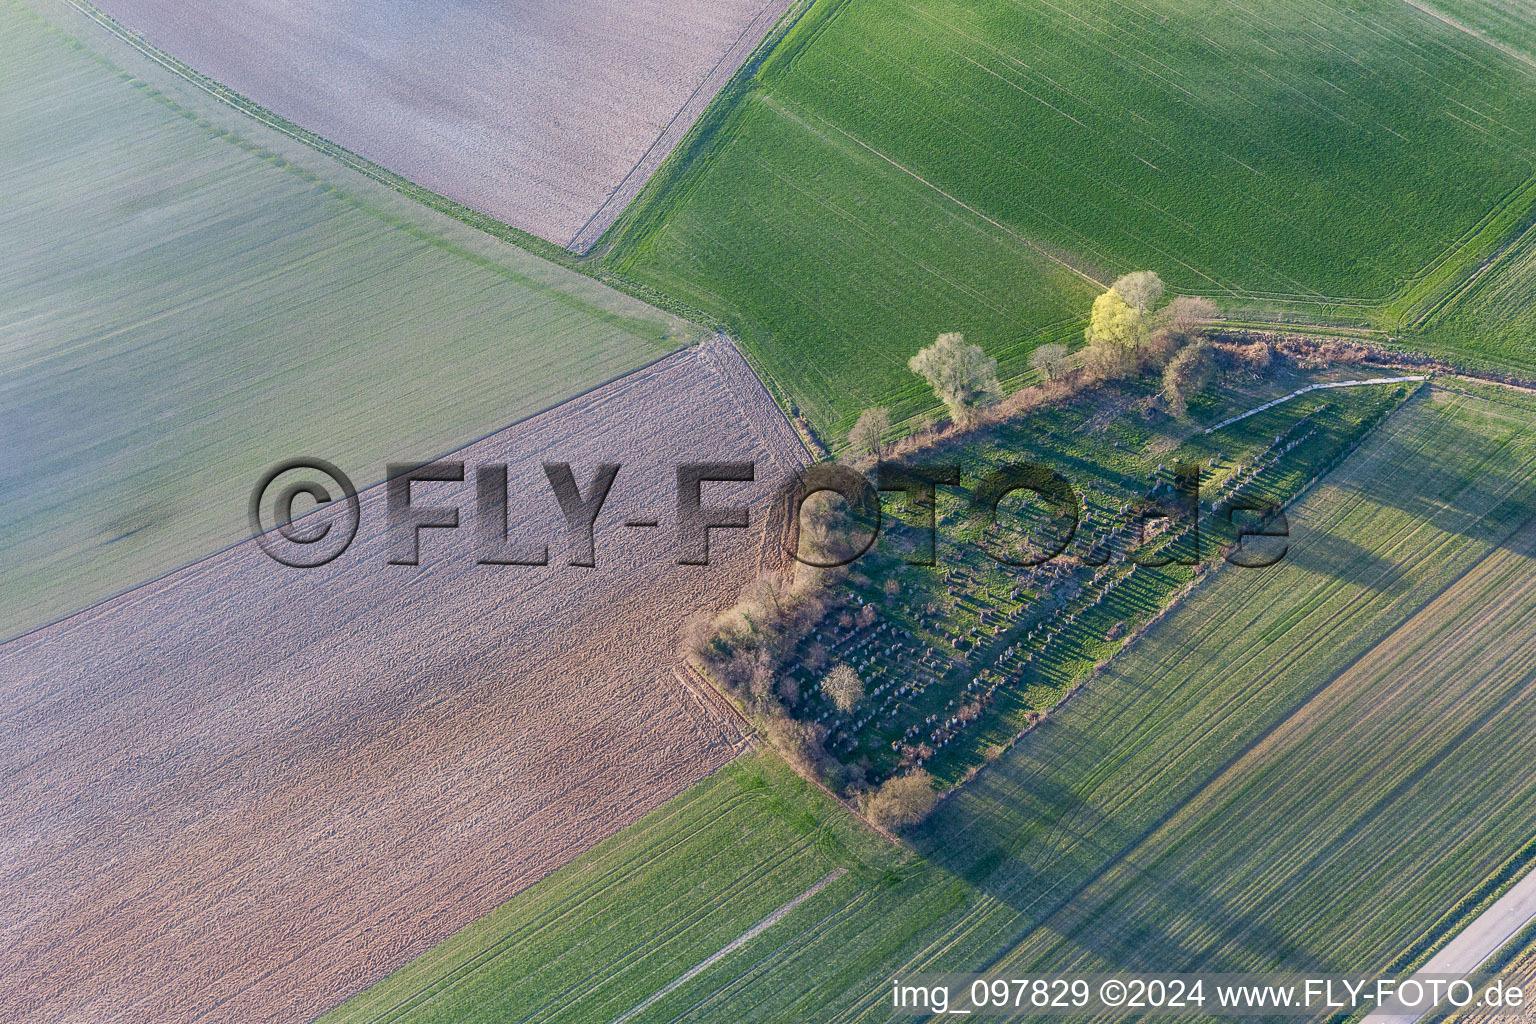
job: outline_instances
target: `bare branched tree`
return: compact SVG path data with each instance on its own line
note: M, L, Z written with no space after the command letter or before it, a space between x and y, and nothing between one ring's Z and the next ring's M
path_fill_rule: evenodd
M884 407L874 407L863 411L849 434L849 445L856 455L881 457L885 447L884 436L890 430L891 422L888 409Z
M1121 276L1115 281L1110 290L1116 293L1129 305L1145 317L1151 312L1164 292L1164 285L1157 273L1150 271L1139 271Z
M961 333L946 333L939 336L934 344L919 351L909 362L909 368L928 382L941 402L945 405L955 423L962 425L970 424L981 406L1000 397L1001 391L997 376L997 363L978 346L965 344Z
M1213 349L1209 342L1201 340L1185 346L1175 354L1165 369L1163 377L1163 395L1172 414L1181 418L1187 413L1189 400L1207 387L1213 375L1214 367Z
M823 692L837 709L845 713L852 711L864 698L864 685L857 672L848 664L838 663L824 678L822 686Z
M1069 369L1069 353L1064 345L1052 343L1039 346L1030 355L1030 365L1048 379L1055 380Z

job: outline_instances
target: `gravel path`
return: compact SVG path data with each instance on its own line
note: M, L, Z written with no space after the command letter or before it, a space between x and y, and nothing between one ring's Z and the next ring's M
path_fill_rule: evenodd
M1467 975L1485 962L1536 918L1536 870L1529 873L1492 905L1469 924L1417 971L1414 976L1423 979L1433 976ZM1364 1018L1363 1024L1412 1024L1425 1014L1416 1012L1403 1013L1375 1012Z

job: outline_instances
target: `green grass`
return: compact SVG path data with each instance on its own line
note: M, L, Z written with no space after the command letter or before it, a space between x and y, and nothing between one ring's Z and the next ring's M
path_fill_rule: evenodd
M194 560L244 537L248 494L265 467L293 455L318 455L338 463L360 486L380 480L387 459L428 459L657 358L689 340L690 326L585 278L435 215L188 88L79 21L58 21L91 42L86 48L14 2L0 3L1 160L7 168L0 238L0 383L5 458L0 461L1 641Z
M1536 742L1527 725L1536 711L1536 522L1536 401L1510 393L1440 391L1415 397L1292 511L1292 554L1268 571L1225 571L1156 625L1080 695L954 795L911 838L921 856L886 867L875 857L786 920L634 1020L887 1020L890 978L937 971L1028 974L1111 965L1128 970L1378 970L1408 965L1456 929L1478 894L1521 869L1536 827ZM459 983L461 1017L401 1014L402 1020L495 1019L561 1019L561 1007L610 975L657 935L656 970L636 970L623 998L568 1010L564 1019L607 1020L681 974L685 964L833 862L814 862L740 911L707 880L697 896L678 889L681 880L710 875L710 858L692 846L624 870L634 888L616 889L606 873L635 835L677 830L726 798L734 768L528 892L458 940L343 1007L332 1021L378 1020L364 1011L430 990L479 950L521 949L529 970L484 971ZM801 834L775 824L760 831L777 855L758 849L757 831L736 836L750 861L800 857ZM750 769L788 806L813 796L781 769ZM690 915L712 937L668 961L677 923ZM529 978L535 964L593 955L569 975Z
M1291 557L1271 572L1226 572L1130 651L1064 715L942 810L923 835L949 867L1013 901L1043 907L1035 927L995 961L1012 970L1110 963L1131 969L1163 964L1209 968L1380 969L1425 947L1444 912L1525 847L1536 822L1536 777L1527 743L1531 693L1532 500L1536 495L1536 442L1528 399L1507 408L1479 399L1443 395L1434 403L1418 398L1292 516L1299 528ZM960 829L970 840L961 847L943 841Z
M1536 225L1532 225L1508 244L1487 267L1459 288L1444 307L1431 314L1424 323L1424 336L1433 348L1453 356L1470 350L1484 366L1517 368L1528 376L1536 371Z
M1418 5L1503 48L1508 52L1526 60L1536 67L1536 21L1531 18L1529 8L1518 0L1414 0Z
M891 402L899 417L933 406L904 361L941 330L959 330L1002 360L1004 377L1019 373L1033 345L1076 337L1093 290L1073 269L1105 281L1130 269L1155 268L1177 290L1209 293L1238 307L1343 323L1391 326L1388 305L1437 265L1465 274L1503 240L1476 230L1492 210L1508 207L1512 224L1529 223L1534 197L1521 191L1536 169L1536 67L1398 0L1289 0L1257 10L1224 0L1124 5L1095 0L904 4L889 0L820 0L682 149L611 238L611 270L721 316L815 426L839 440L862 406Z

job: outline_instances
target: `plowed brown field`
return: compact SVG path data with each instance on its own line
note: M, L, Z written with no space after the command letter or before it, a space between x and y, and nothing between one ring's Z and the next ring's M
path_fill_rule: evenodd
M292 121L442 195L543 238L580 250L597 240L790 4L788 0L576 0L558 4L535 0L360 4L335 0L297 4L274 0L237 4L159 0L101 0L95 5L190 67Z
M730 719L679 684L672 671L678 623L692 608L731 597L763 556L758 531L716 531L711 567L678 566L671 527L677 461L755 460L758 484L706 484L706 504L765 503L770 484L798 464L800 451L789 428L733 348L715 341L686 351L464 450L467 465L506 460L513 469L513 532L535 531L550 540L549 568L476 566L472 548L473 484L416 485L418 503L458 499L464 528L424 533L420 568L387 565L382 491L364 492L358 541L331 565L311 570L284 569L248 543L0 648L0 1020L12 1021L293 1021L313 1018L727 761L742 741ZM597 528L597 569L566 567L563 525L539 464L568 459L584 488L599 461L623 464ZM622 522L643 516L661 519L660 529L624 529Z

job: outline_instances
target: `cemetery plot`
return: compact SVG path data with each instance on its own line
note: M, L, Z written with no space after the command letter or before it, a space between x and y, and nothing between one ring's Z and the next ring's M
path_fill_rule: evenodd
M968 481L1009 460L1032 459L1081 478L1074 482L1084 506L1076 535L1058 557L1034 567L1004 567L985 553L990 541L958 495L940 496L938 565L929 567L906 564L918 529L906 522L851 568L845 587L832 587L828 613L788 659L785 670L792 714L826 728L826 749L841 764L846 781L873 783L921 766L950 785L994 755L1058 703L1099 664L1232 549L1237 524L1264 518L1230 510L1285 505L1310 481L1335 464L1410 391L1404 384L1309 395L1212 433L1191 436L1152 462L1138 451L1147 439L1144 417L1128 408L1107 423L1084 407L1041 413L997 429L985 442L924 453L923 462L961 461ZM838 664L853 668L863 685L864 698L850 711L841 711L823 690L829 670ZM1181 462L1201 468L1199 518L1180 512L1173 467ZM1273 556L1280 542L1249 537L1239 558L1254 561ZM1134 511L1149 499L1170 515L1143 522Z

